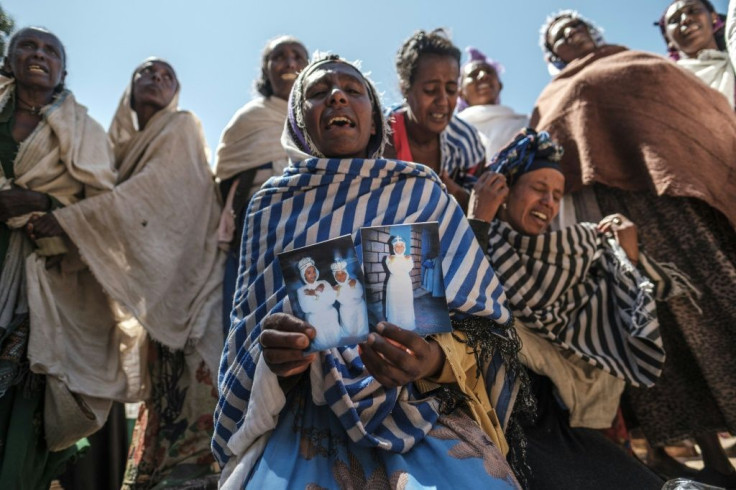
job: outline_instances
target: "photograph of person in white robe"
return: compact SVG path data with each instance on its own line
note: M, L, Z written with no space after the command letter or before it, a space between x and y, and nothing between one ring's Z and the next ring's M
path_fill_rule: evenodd
M332 273L337 284L333 287L336 293L340 311L340 323L344 337L357 337L369 333L368 319L366 306L364 298L364 288L360 281L355 278L350 277L348 270L347 262L343 260L337 260L331 266Z
M385 298L386 320L407 330L415 330L414 295L410 274L414 266L414 261L411 254L406 254L406 244L401 236L396 235L391 237L389 241L391 252L385 259L385 265L389 275L386 283Z
M319 274L314 260L310 257L305 257L298 261L298 267L304 285L297 290L297 295L299 306L305 314L305 320L316 328L316 335L309 350L316 351L339 345L341 334L337 311L335 304L337 295L331 284L324 280L318 280Z

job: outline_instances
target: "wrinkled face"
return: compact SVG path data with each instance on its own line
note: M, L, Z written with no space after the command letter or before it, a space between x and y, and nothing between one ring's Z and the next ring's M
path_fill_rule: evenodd
M172 68L166 63L159 61L149 61L142 66L135 74L133 80L133 91L134 109L146 105L152 106L159 110L167 106L173 98L178 88L178 81Z
M328 158L365 158L369 141L376 131L373 115L374 108L370 99L368 89L361 74L353 67L344 63L336 62L324 64L308 75L304 81L304 92L303 113L306 131L319 151Z
M560 202L563 196L565 180L563 174L553 168L543 168L523 174L511 188L509 192L504 218L516 231L529 235L536 235L544 232L559 211Z
M308 266L304 272L304 276L307 283L314 283L317 277L317 272L315 267L313 266Z
M398 255L404 255L406 248L404 242L396 242L393 246L395 254Z
M469 106L480 105L492 105L497 104L502 86L494 67L483 61L476 61L465 66L463 70L461 82L461 94L463 98Z
M458 86L459 70L458 62L451 56L425 54L420 57L413 84L404 90L409 109L406 115L421 128L426 131L435 134L440 134L448 125L456 105L459 90Z
M346 281L348 276L346 271L342 270L341 270L334 272L334 276L337 282L342 283Z
M567 63L584 56L594 51L596 46L587 26L582 20L566 17L562 17L551 24L547 33L547 42L552 48L553 53L564 62Z
M18 85L22 87L29 87L50 91L63 83L66 74L65 67L64 51L60 41L53 34L32 28L22 30L17 36L13 51L8 56L5 61L5 69L14 76Z
M670 5L665 13L665 30L668 38L681 53L690 58L697 57L698 53L704 49L718 49L713 33L713 25L716 20L716 14L709 12L703 3L698 0L678 0Z
M299 72L307 65L308 57L304 47L298 43L288 42L277 43L272 49L268 56L266 68L266 74L273 90L273 95L282 99L288 100L289 94Z

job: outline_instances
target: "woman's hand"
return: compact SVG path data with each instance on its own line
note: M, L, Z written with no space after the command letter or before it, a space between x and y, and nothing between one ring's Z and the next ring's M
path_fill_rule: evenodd
M638 232L635 224L631 221L621 214L612 214L602 219L598 225L598 230L603 233L608 232L612 233L625 252L630 261L636 266L639 260L638 237Z
M61 236L65 234L63 229L52 213L47 213L41 216L34 216L30 218L25 228L26 233L30 239L35 240L48 237Z
M483 173L476 183L471 194L468 213L468 217L488 222L491 222L495 217L500 207L507 199L509 192L505 176L494 172L488 171Z
M51 207L52 203L50 198L45 194L38 192L21 188L15 187L8 190L0 191L0 221L4 222L11 218L38 211L48 211Z
M433 376L441 370L445 360L445 355L438 343L431 339L425 339L414 333L387 322L382 322L377 325L378 333L374 332L370 334L367 341L360 345L361 358L367 370L383 385L390 388L406 385L411 382Z
M259 341L262 347L264 359L269 368L279 377L288 377L303 373L309 366L316 356L316 353L305 354L304 350L308 348L316 333L315 328L295 316L283 313L275 313L265 319Z

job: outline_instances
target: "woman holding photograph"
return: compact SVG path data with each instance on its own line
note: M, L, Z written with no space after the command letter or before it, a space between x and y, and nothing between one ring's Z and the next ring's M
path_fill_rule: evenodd
M385 260L385 264L388 274L385 291L386 317L387 321L408 330L415 330L415 319L412 282L410 274L414 266L412 254L405 254L406 250L405 242L401 236L393 236L389 242L392 252Z
M347 268L347 262L343 260L337 260L330 266L337 284L334 286L337 296L337 301L340 305L340 322L342 329L342 335L346 337L355 337L367 333L369 329L366 305L364 299L364 290L361 282L354 278L350 278Z
M318 280L319 274L314 260L309 257L304 257L297 263L304 285L297 290L297 295L299 304L309 324L320 326L319 335L314 339L313 348L317 350L328 345L334 345L339 341L341 334L338 319L338 313L334 305L337 296L331 285L326 280Z
M503 456L509 450L501 425L509 419L506 401L512 401L520 368L516 355L520 346L510 327L512 319L504 304L505 296L456 201L449 197L436 174L421 165L381 159L387 130L376 90L357 68L333 55L317 59L300 73L291 92L288 119L282 140L292 161L281 178L271 179L254 197L248 209L242 250L240 287L235 296L234 322L223 354L213 450L222 466L221 489L281 486L285 480L295 487L359 487L476 486L491 488L518 488L518 482ZM320 325L311 325L293 316L285 285L274 264L276 254L350 233L359 246L361 226L439 221L448 304L452 311L465 314L464 320L455 319L455 333L424 338L383 321L364 343L304 355ZM529 394L523 388L519 397L527 403ZM477 337L463 333L473 327Z

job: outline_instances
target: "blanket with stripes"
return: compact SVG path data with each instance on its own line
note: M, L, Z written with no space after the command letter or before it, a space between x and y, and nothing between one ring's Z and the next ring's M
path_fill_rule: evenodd
M687 280L671 268L656 263L640 253L640 268L634 268L614 238L598 232L594 223L580 223L564 229L534 236L520 234L503 221L494 219L489 232L488 255L505 288L515 318L565 351L571 352L588 362L636 386L652 386L661 373L665 356L656 313L656 300L663 300L686 289Z
M309 159L290 164L282 176L270 179L253 198L247 213L241 250L240 269L230 331L222 357L219 378L220 399L215 414L214 453L224 467L223 480L233 468L232 460L250 459L248 464L236 463L248 469L259 455L286 401L276 378L264 363L258 341L263 319L273 312L292 312L276 257L278 253L351 233L358 250L360 245L360 227L431 221L439 221L440 243L447 301L451 312L490 319L502 331L511 327L512 320L503 289L456 201L447 194L437 175L426 166L398 161L358 159ZM355 345L323 351L311 367L310 379L314 403L329 405L354 443L405 453L431 429L438 417L438 402L434 398L421 396L412 386L388 389L377 382L364 367ZM513 391L513 380L507 376L496 376L498 382L489 391L493 402Z

